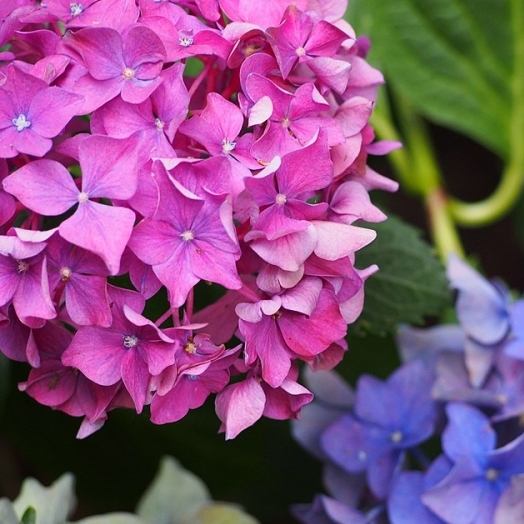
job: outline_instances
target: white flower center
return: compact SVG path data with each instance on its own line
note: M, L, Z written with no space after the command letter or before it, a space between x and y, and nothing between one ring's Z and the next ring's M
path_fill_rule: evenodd
M84 203L85 202L89 199L89 195L85 192L84 193L83 191L78 194L78 200L80 203Z
M133 69L129 68L126 67L123 71L122 74L125 80L129 80L133 78L135 76L135 72Z
M62 283L63 282L68 282L72 275L72 271L71 269L67 267L63 267L64 268L61 268L59 273L60 273Z
M222 139L222 149L225 154L229 154L235 147L237 142L231 141L227 138Z
M125 335L123 338L123 343L124 347L128 349L132 348L136 346L138 342L138 338L134 335Z
M288 117L285 117L280 120L281 124L284 128L288 128L289 127L291 122L290 121Z
M154 123L156 128L158 131L162 131L164 127L165 124L164 123L161 119L157 118L156 117Z
M192 45L194 41L192 37L190 36L180 36L179 39L179 44L183 47L188 47Z
M16 128L18 132L20 132L31 125L31 122L27 120L25 115L24 114L20 114L16 119L12 119L12 123Z
M197 348L194 342L190 341L188 343L184 345L184 350L189 354L194 354L197 352Z
M74 2L76 3L70 3L70 12L73 17L77 16L82 13L83 9L83 8L81 4Z
M181 30L178 32L179 40L179 44L183 47L187 47L191 46L194 42L193 35L193 30L189 29L191 30Z
M390 438L393 443L399 443L403 438L403 433L399 430L397 430L392 433L391 432Z
M500 473L497 469L493 468L488 468L486 471L485 475L486 479L491 481L495 480L499 477Z
M305 55L306 53L306 52L305 48L301 46L301 47L296 48L295 53L296 51L297 56L301 57Z
M287 202L287 198L285 194L278 193L275 198L275 203L278 205L283 205Z
M17 271L18 273L22 273L26 272L29 268L29 264L25 261L21 260L18 260L17 263Z
M193 240L194 240L194 232L191 230L187 230L180 234L180 236L185 242L189 242Z

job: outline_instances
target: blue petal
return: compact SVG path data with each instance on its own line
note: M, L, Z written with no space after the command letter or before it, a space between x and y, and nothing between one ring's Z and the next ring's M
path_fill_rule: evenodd
M493 285L462 260L454 255L448 259L447 274L453 288L458 290L456 309L459 320L467 335L482 344L491 345L498 343L505 337L509 329L509 316L507 308L507 298L500 288Z

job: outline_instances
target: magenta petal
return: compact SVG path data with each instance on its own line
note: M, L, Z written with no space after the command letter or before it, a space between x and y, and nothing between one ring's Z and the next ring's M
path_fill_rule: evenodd
M313 226L311 226L304 231L296 232L270 241L262 238L254 241L250 244L251 248L265 261L282 269L288 271L297 271L304 262L313 252L318 240L317 234Z
M65 368L59 360L48 360L42 362L40 367L32 370L27 381L24 385L24 391L40 403L47 406L57 406L69 400L74 393L76 388L77 378L72 369Z
M92 275L86 275L73 273L73 275L66 285L65 294L67 310L71 318L76 324L85 326L89 325L105 327L110 327L112 318L107 295L107 282L105 277Z
M52 138L59 134L65 126L73 117L81 107L83 101L83 97L69 92L63 89L56 87L51 87L41 91L33 98L27 118L31 121L31 128L37 133L43 137Z
M20 279L18 287L13 297L13 304L20 320L31 327L40 327L45 323L42 319L51 319L56 317L56 312L50 295L46 263L44 258L43 260L30 266Z
M289 316L284 314L279 320L279 325L283 336L291 350L297 354L307 357L319 354L330 346L330 344L344 338L347 332L347 326L340 312L336 299L331 292L323 289L320 295L315 309L309 317L298 315ZM300 333L308 333L308 337L300 336Z
M120 200L126 200L132 197L136 190L138 181L137 170L137 157L136 142L132 138L124 139L119 139L102 136L93 135L82 141L79 147L80 163L83 175L82 190L88 194L90 198L102 197Z
M181 250L181 244L180 233L167 222L147 219L142 220L134 229L132 236L129 242L129 247L138 258L146 264L154 266L165 262ZM181 258L179 253L178 257Z
M266 316L260 323L252 324L239 319L239 327L241 332L245 339L245 345L246 363L251 364L259 357L262 370L262 378L272 387L279 387L288 375L291 367L291 354L276 324L276 321Z
M256 422L262 416L266 400L266 397L261 385L255 378L251 377L241 382L227 386L224 390L217 394L215 405L217 415L220 419L225 430L225 435L226 439L230 439L234 438L242 431Z
M173 307L180 307L185 302L190 291L201 279L196 276L186 267L182 271L179 265L180 259L172 257L164 263L153 266L154 272L159 279L167 288L169 295L169 301ZM187 261L184 256L184 265L187 266Z
M34 156L41 157L45 155L52 147L52 140L44 137L37 133L30 127L21 132L16 131L12 139L12 145L16 151Z
M0 190L0 226L6 223L15 213L16 209L16 205L14 200L11 195L9 195L4 192Z
M284 420L298 417L301 407L313 400L313 394L303 386L291 380L286 378L279 388L273 388L266 386L264 389L266 396L266 403L263 415L267 417L278 420Z
M0 257L0 305L8 304L12 299L19 284L20 278L17 269L17 263L15 257L2 255Z
M9 318L7 325L0 328L0 351L11 360L26 362L28 361L26 350L30 331L28 327L21 323L16 314L14 308L10 307L8 311Z
M70 345L62 355L62 361L64 365L78 368L87 378L100 385L109 386L117 383L121 378L121 361L127 350L122 343L122 335L108 330L91 327L86 327L78 330Z
M285 309L302 313L309 316L313 313L317 304L322 288L322 281L318 278L306 277L300 281L297 285L285 292L281 297L282 305Z
M123 52L122 39L118 31L110 28L100 27L94 28L85 28L80 30L75 33L66 33L64 40L69 46L81 55L92 77L98 80L106 80L117 77L121 75L126 66L123 57Z
M25 206L39 214L55 216L65 212L78 202L78 191L70 174L65 167L53 160L41 159L25 165L3 180L4 189L18 198Z
M150 377L146 364L137 350L129 350L124 355L121 362L122 378L126 388L134 402L137 414L142 412L148 393L148 388Z
M164 342L169 343L174 343L174 340L169 337L161 330L150 320L140 314L136 312L126 304L124 304L123 309L124 314L127 319L133 324L138 327L143 327L148 326L157 337ZM160 371L153 374L158 374L161 370Z
M135 219L135 215L130 209L102 205L91 201L87 201L80 204L76 212L59 226L59 233L66 240L98 255L103 259L112 275L118 274L121 256L131 235Z
M142 81L134 79L123 84L121 92L121 96L124 101L129 103L136 104L144 102L157 88L161 83L161 77L156 77L155 79Z
M0 158L11 158L15 157L19 153L17 149L15 149L14 144L15 139L18 135L18 131L12 126L0 129Z

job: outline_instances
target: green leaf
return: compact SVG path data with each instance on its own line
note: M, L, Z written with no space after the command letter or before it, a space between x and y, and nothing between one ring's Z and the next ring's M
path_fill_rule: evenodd
M159 472L153 482L148 488L139 502L136 513L145 521L157 524L185 524L192 521L195 515L211 498L206 486L197 476L186 470L174 459L170 457L163 457Z
M399 323L421 324L427 316L438 314L446 306L450 304L451 296L444 268L433 252L432 247L420 238L420 232L397 217L389 214L388 220L380 224L366 225L376 230L378 235L376 240L357 254L357 267L366 267L376 263L380 269L365 282L365 300L364 311L355 325L356 331L369 331L375 334L383 334L394 331Z
M475 139L504 158L508 159L510 144L510 121L521 122L524 108L522 100L523 86L518 86L522 75L522 52L524 44L524 3L520 0L387 0L352 0L347 17L359 33L368 33L372 40L372 52L370 58L385 74L388 83L409 99L416 109L431 120L459 131Z

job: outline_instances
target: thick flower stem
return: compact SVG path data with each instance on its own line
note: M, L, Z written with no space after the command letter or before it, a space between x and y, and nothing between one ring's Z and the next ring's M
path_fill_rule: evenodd
M403 187L423 198L426 207L431 235L441 259L444 263L451 252L463 257L464 253L457 230L449 208L449 199L442 186L440 170L424 123L405 100L399 99L399 117L403 133L404 148L393 152L389 155ZM396 130L388 106L384 104L381 111L373 117L373 125L379 137L395 140L401 139L400 133Z
M441 188L437 188L431 193L426 196L425 201L433 239L438 253L441 260L445 262L450 254L454 253L464 258L464 251L454 222L449 210L449 206L448 197Z
M505 170L501 181L495 192L486 199L479 202L472 203L468 203L452 198L449 203L449 210L454 220L461 225L473 227L478 227L487 225L501 218L509 212L518 201L522 191L524 180L524 163L522 158L520 161L515 160L509 164Z

